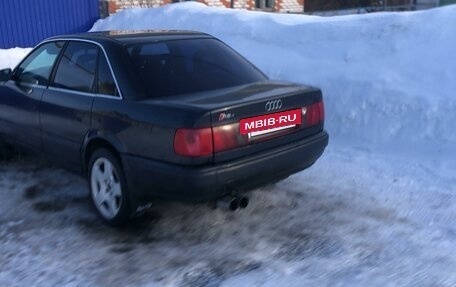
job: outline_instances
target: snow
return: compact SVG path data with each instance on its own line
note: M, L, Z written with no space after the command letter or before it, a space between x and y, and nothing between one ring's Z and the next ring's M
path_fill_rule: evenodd
M14 68L31 50L31 48L13 48L5 50L0 49L0 69L10 68Z
M205 206L191 206L174 203L157 203L144 219L121 231L101 225L90 208L86 183L82 179L35 160L23 159L1 164L0 173L0 286L44 285L92 286L456 286L456 194L455 119L456 57L451 57L456 49L456 5L421 12L383 13L334 17L323 17L253 12L207 7L201 4L188 2L151 9L131 9L97 22L92 30L123 29L181 29L202 31L215 35L233 47L273 78L322 87L327 111L326 125L331 137L326 153L313 167L276 184L253 191L249 208L232 214ZM28 50L0 50L0 68L15 65Z

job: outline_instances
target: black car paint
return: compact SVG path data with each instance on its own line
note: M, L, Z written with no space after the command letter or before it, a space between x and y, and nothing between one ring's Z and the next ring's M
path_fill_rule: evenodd
M150 196L195 201L215 199L230 189L242 189L252 187L285 177L311 165L321 156L328 142L328 136L323 129L323 124L306 129L302 128L284 136L258 142L233 150L197 158L179 156L174 152L173 143L176 128L192 128L216 126L238 121L244 117L263 114L265 101L280 98L285 102L281 110L298 108L321 100L321 90L310 87L271 81L260 82L247 85L199 93L159 98L152 98L146 93L143 85L135 75L124 46L150 37L152 41L166 41L174 39L211 37L205 34L189 32L157 32L134 36L109 36L109 33L90 33L52 38L46 41L79 41L90 42L100 47L107 58L119 90L119 98L71 91L36 85L19 85L11 80L0 86L0 136L39 153L65 167L83 174L87 172L87 159L93 143L102 144L115 151L120 157L130 187L135 197L144 198ZM219 122L219 115L222 111L234 114L233 118Z

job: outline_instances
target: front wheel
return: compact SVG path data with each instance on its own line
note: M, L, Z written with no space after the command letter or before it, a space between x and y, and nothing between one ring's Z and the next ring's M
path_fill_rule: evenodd
M133 209L131 205L126 182L120 162L111 152L105 149L99 149L93 153L89 161L89 184L93 203L98 213L104 221L111 225L118 226L124 224L131 218Z

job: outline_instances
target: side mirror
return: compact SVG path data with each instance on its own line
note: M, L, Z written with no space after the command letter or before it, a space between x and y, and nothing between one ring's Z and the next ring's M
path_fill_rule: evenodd
M6 82L11 79L12 75L12 70L9 68L1 70L0 71L0 83L2 82Z

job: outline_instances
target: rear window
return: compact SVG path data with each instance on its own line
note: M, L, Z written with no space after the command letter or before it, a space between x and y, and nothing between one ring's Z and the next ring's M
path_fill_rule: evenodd
M169 96L230 87L266 80L266 78L258 69L226 45L215 39L185 39L165 42L145 43L129 46L128 51L139 76L143 81L151 97Z

